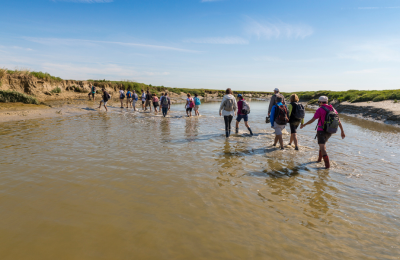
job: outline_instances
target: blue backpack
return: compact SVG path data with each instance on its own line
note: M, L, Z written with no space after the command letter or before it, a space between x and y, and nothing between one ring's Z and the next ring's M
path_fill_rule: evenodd
M201 102L199 98L197 97L195 97L195 105L201 105Z
M129 90L127 93L127 98L131 98L132 96L132 94Z

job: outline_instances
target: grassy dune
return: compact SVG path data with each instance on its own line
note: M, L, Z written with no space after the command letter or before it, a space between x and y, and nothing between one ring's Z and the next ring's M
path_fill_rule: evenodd
M358 90L350 90L346 91L315 91L293 92L298 95L301 101L306 101L310 104L316 103L320 95L321 96L328 96L329 100L336 100L340 102L347 101L352 103L357 102L364 102L371 101L375 102L387 100L393 100L397 101L400 97L400 90L383 90L379 91L375 90L370 91ZM283 93L288 99L292 93Z
M0 89L0 102L6 102L4 103L11 102L21 102L27 104L34 104L38 105L39 103L37 99L31 96L15 91L1 91Z

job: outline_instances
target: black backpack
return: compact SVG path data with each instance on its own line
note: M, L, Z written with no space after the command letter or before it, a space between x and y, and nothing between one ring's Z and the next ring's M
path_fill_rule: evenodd
M335 111L335 110L332 111L327 108L323 106L322 105L322 110L323 108L326 112L325 120L324 122L323 129L325 132L333 134L336 133L339 126L339 121L340 123L339 116Z
M280 125L285 125L289 122L288 113L286 105L282 105L280 106L276 106L275 117L275 122Z
M295 119L300 120L304 119L305 115L305 109L303 105L298 103L294 103L296 104L292 104L292 106L296 106L297 107L293 107L294 111L294 114L293 115Z

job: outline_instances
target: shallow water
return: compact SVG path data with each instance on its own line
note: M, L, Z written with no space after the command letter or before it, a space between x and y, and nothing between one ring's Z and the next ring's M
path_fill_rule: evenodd
M137 113L112 107L108 113L94 111L88 115L16 122L0 124L0 215L0 259L258 259L399 259L400 225L399 128L341 115L347 137L341 141L339 133L330 139L327 150L334 166L329 171L315 161L317 154L314 125L299 131L300 152L288 147L283 151L272 147L273 130L264 123L267 102L253 102L249 121L256 136L250 137L242 122L239 135L225 139L223 119L218 116L218 103L210 103L201 105L201 118L184 118L183 104L173 105L169 119L149 113ZM312 111L307 113L307 120L312 117Z

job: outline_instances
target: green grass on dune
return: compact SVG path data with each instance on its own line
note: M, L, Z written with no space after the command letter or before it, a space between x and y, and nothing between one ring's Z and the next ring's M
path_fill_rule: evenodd
M0 102L6 102L4 103L11 102L21 102L27 104L34 104L38 105L39 103L37 99L31 96L15 91L4 91L0 90Z
M387 100L396 100L400 98L400 90L380 90L382 91L374 90L350 90L346 91L310 91L300 92L286 93L282 93L287 99L290 95L294 93L298 95L301 101L307 101L311 104L316 102L320 96L327 96L331 100L336 100L340 102L348 101L352 103L357 102L364 102L371 101L375 102Z

